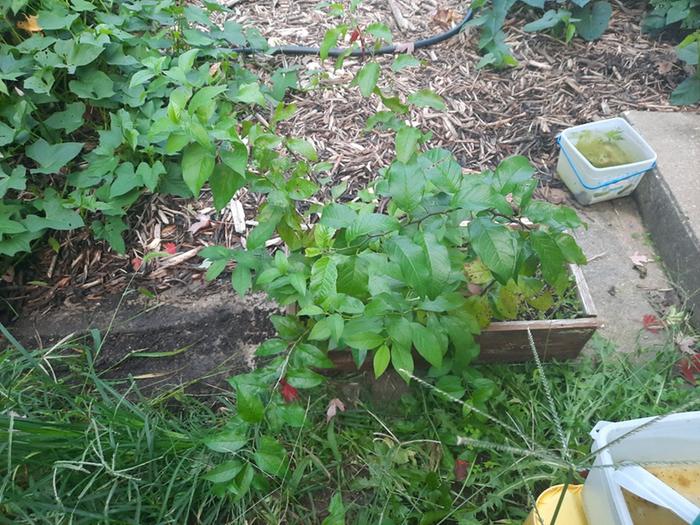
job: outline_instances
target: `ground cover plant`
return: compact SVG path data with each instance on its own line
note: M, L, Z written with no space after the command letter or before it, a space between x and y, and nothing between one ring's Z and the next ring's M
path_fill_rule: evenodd
M394 405L371 400L353 377L307 391L286 391L289 400L255 432L240 439L229 417L234 408L231 395L203 401L175 392L149 400L141 398L131 379L106 380L92 367L100 340L84 347L67 341L42 352L9 347L0 354L0 523L241 523L446 523L520 523L529 510L530 495L565 479L568 471L562 465L563 450L556 424L562 425L568 455L576 463L586 456L590 446L588 433L597 420L619 420L666 413L698 401L697 392L674 373L675 351L669 346L641 361L618 353L599 338L595 355L578 363L479 366L471 370L473 380L459 391L441 384L443 391L463 399L466 405L447 399L443 393L415 383ZM541 378L545 373L557 412L553 416ZM501 445L457 445L459 438ZM207 433L211 426L221 429L215 440ZM294 428L280 423L280 419L296 422Z
M171 2L46 2L2 2L1 6L0 89L4 97L0 115L0 145L4 150L0 167L2 206L0 229L0 256L11 256L32 250L30 245L45 234L89 226L96 238L106 240L116 252L125 252L123 237L128 209L146 192L195 197L207 181L217 203L226 203L245 182L250 147L265 150L280 146L314 158L304 141L286 139L272 133L276 124L294 112L294 107L280 102L287 90L297 85L293 72L276 71L269 86L261 86L258 76L230 59L229 46L266 45L257 30L228 21L220 28L211 21L211 15L226 9L211 2L203 8ZM256 106L266 107L270 104L277 107L268 128L247 119ZM310 167L301 164L295 173L300 179ZM306 195L310 188L297 189Z

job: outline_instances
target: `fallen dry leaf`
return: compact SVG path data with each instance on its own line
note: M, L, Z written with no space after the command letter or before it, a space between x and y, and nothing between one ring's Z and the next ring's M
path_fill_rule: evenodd
M696 343L696 339L694 337L686 335L687 336L680 336L680 335L676 337L675 342L678 348L681 352L692 356L696 355L695 347Z
M436 12L433 16L433 21L438 25L446 29L450 29L453 26L460 21L461 17L455 10L448 8L438 8Z
M329 401L326 414L326 419L327 423L336 416L338 410L345 412L345 406L343 402L336 398L334 398Z
M10 266L2 276L2 280L8 283L12 283L14 281L15 271L13 266Z
M629 256L630 260L631 260L633 265L636 266L644 266L648 263L651 262L651 259L645 255L635 252L633 255Z
M27 16L25 20L17 22L17 27L24 30L28 32L38 32L43 31L39 24L37 16L31 15L32 16Z
M541 200L545 200L553 204L561 204L566 203L568 199L568 195L566 190L558 188L554 188L549 186L542 186L544 187L537 188L534 193L534 197Z
M669 61L661 61L656 63L657 69L659 73L659 74L664 75L670 73L673 67L673 63Z
M197 221L190 226L188 230L193 235L195 235L201 230L208 227L210 224L210 217L207 215L201 215L201 214L197 216Z
M396 43L395 46L395 53L399 54L400 53L412 54L414 51L414 43L412 42L409 42L405 43Z
M220 69L221 63L219 62L215 62L210 66L209 71L209 75L213 77L217 74Z
M633 267L640 275L640 278L644 279L647 275L647 269L646 264L652 261L645 255L643 255L636 252L631 256L629 256L630 260L632 261Z

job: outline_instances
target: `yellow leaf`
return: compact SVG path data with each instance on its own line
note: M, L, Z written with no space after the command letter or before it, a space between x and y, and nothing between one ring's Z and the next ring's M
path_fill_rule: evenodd
M26 16L26 20L17 22L17 27L24 30L28 32L39 32L43 30L38 23L38 18L33 15L31 16Z

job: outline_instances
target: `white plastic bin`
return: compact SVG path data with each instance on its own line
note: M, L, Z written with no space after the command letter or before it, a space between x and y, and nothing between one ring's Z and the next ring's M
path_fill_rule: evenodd
M626 437L598 454L586 480L583 491L584 508L588 522L592 525L629 525L633 524L620 487L613 481L613 470L602 465L614 465L624 461L648 463L658 463L680 461L700 461L700 411L670 415ZM595 452L621 436L645 424L654 418L644 418L616 423L599 422L590 434L593 439L592 451Z
M650 170L655 166L657 157L655 152L633 128L623 118L612 118L566 129L557 138L560 149L557 171L560 177L573 194L578 202L585 205L628 195L635 189L645 172ZM595 168L574 145L584 131L605 133L618 130L622 136L620 144L628 155L635 161L632 163L604 168Z

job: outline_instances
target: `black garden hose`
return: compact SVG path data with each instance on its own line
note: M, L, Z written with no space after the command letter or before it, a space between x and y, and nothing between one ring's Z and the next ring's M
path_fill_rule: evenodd
M232 48L231 51L243 54L249 54L262 53L272 55L282 54L285 55L317 55L321 53L319 47L313 47L290 45L286 45L266 49L251 47ZM460 33L472 17L473 11L469 7L462 21L447 31L424 39L418 40L412 43L413 49L419 49L429 47L449 39ZM348 53L348 48L333 48L329 50L328 56L336 57L341 56L359 57L384 54L392 54L397 53L397 45L389 45L378 49L360 50L354 50Z

